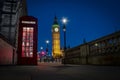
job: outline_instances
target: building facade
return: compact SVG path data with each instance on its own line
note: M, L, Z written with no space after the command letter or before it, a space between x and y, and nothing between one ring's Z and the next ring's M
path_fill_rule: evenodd
M71 48L66 50L65 53L65 63L68 64L86 64L101 65L120 65L120 31L113 33L109 35L103 37L87 43Z
M53 25L52 26L52 54L53 58L60 58L62 54L61 55L60 44L60 29L57 19L57 17L55 16Z
M10 64L17 64L17 53L18 35L19 19L22 15L23 16L27 15L27 9L26 0L0 0L0 35L4 37L0 37L1 42L0 47L0 59L1 57L0 61L0 65L5 64L5 65ZM5 51L8 50L8 52ZM4 57L4 61L3 59Z
M12 45L16 47L16 43L17 39L16 41L17 37L18 29L19 17L27 15L26 0L1 0L0 3L0 33L4 36L10 41Z

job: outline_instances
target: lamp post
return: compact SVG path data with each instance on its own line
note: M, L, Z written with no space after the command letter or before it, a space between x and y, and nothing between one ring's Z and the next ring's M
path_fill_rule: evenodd
M46 40L47 47L48 49L48 45L50 41L48 40Z
M66 49L66 27L67 19L65 18L62 19L63 26L64 38L64 52Z
M42 59L42 53L43 47L41 45L40 50L40 55L39 53L40 63Z
M48 61L48 45L50 41L48 40L46 40L46 45L47 43L46 50L46 57Z
M64 38L64 57L63 64L65 64L65 60L66 54L65 56L66 44L66 24L68 20L65 18L62 19L63 26Z
M64 52L66 49L66 28L65 23L63 27L64 37Z

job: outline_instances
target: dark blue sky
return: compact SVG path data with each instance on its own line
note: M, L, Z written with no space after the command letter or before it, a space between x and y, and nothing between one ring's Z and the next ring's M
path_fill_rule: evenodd
M62 27L62 23L61 21L62 17L66 17L69 21L67 24L67 45L69 45L72 47L79 45L83 43L83 39L86 38L87 43L88 42L96 39L101 37L112 33L118 30L120 30L120 0L27 0L28 12L29 15L38 18L38 40L38 50L40 50L40 47L43 46L45 50L46 45L45 40L50 40L49 48L51 49L52 39L52 34L51 30L55 14L56 14L61 30L61 47L63 47L63 36Z

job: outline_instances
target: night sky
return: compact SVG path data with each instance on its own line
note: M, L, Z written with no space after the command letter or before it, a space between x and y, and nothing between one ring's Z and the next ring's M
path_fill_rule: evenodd
M45 48L44 49L46 48L46 44L45 42L46 40L50 40L49 48L51 51L52 45L52 33L51 31L55 15L57 16L61 31L60 33L61 41L61 47L63 47L63 33L62 29L63 25L61 21L62 18L65 17L69 20L66 26L67 27L66 31L67 35L67 46L73 47L78 45L83 44L83 39L85 38L87 42L89 42L96 39L101 37L112 33L116 31L120 30L120 0L27 0L28 14L29 15L38 18L38 49L39 51L41 46Z

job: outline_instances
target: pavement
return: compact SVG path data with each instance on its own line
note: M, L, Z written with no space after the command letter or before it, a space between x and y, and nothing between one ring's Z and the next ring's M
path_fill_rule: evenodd
M87 65L70 65L68 64L64 65L60 63L38 63L38 65L36 66L0 66L0 80L120 80L120 66L103 66Z

